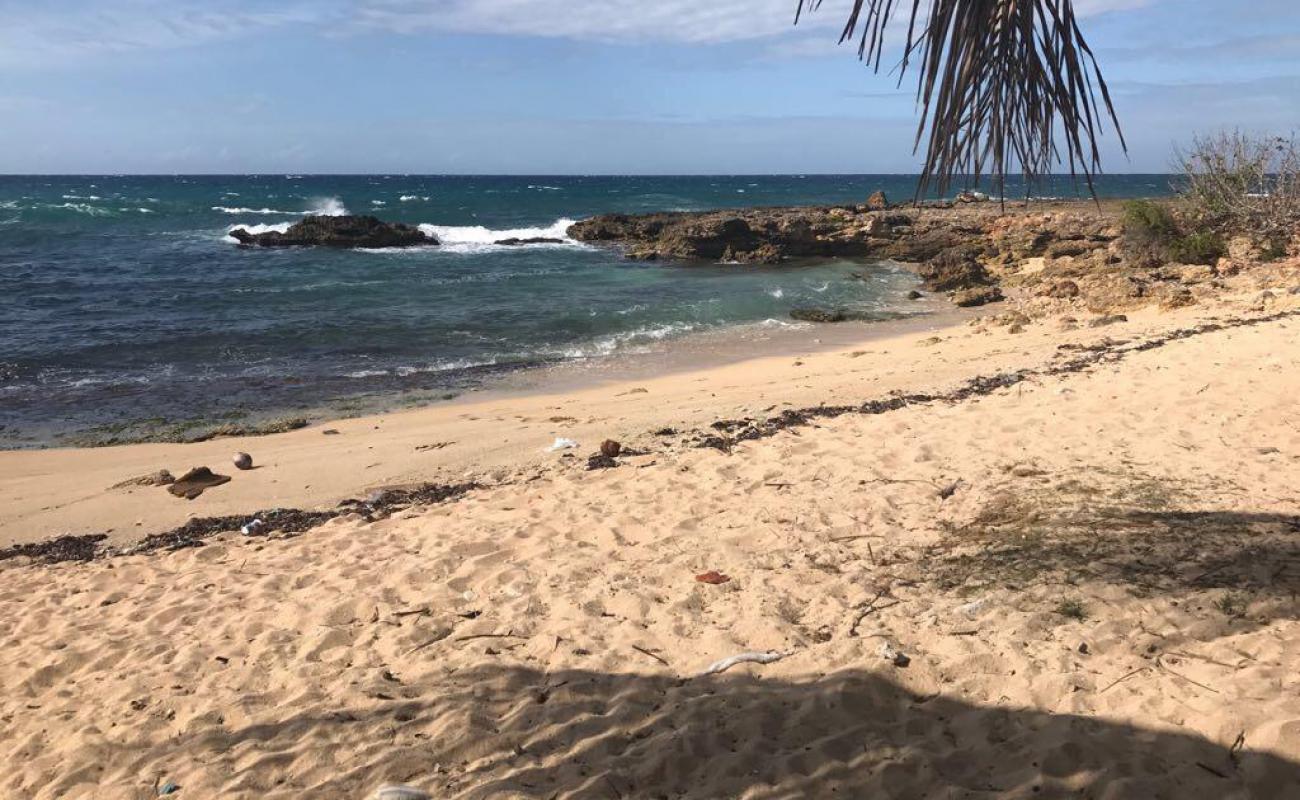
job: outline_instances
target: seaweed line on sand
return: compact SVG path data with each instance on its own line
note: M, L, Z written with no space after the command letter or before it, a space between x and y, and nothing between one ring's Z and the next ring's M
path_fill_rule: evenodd
M21 557L46 564L74 561L86 561L118 555L131 555L201 546L204 540L222 532L237 530L251 519L261 520L263 533L279 532L287 534L302 533L336 517L356 513L368 522L386 517L396 510L414 505L439 503L459 497L478 487L477 483L449 484L428 483L411 488L392 488L375 491L365 500L349 499L331 509L312 511L279 508L244 514L196 518L177 528L147 536L138 543L120 548L101 545L108 538L106 534L70 535L35 543L18 545L0 550L0 561Z
M1047 378L1082 372L1099 364L1120 362L1132 354L1148 351L1201 334L1262 324L1300 315L1300 309L1263 316L1207 322L1190 328L1182 328L1139 342L1107 342L1082 349L1083 355L1047 367L1022 369L971 378L952 391L936 394L914 393L893 395L883 399L872 399L857 405L822 405L799 409L789 409L770 419L756 420L751 418L720 420L710 426L718 433L697 435L695 446L699 448L713 448L729 454L736 443L772 437L786 429L810 425L814 419L831 419L848 414L877 415L901 409L911 405L938 402L958 403L972 398L987 396L1000 389L1009 388L1035 378Z

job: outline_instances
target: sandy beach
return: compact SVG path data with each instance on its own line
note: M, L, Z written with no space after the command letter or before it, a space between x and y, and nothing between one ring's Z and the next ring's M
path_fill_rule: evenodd
M53 565L0 561L0 747L6 754L0 797L139 798L175 783L182 798L363 797L385 782L415 784L437 797L1163 797L1288 798L1300 787L1300 604L1297 380L1300 297L1242 282L1214 300L1173 310L1137 309L1101 328L1048 315L1007 326L993 318L871 338L859 344L549 394L496 397L244 440L0 453L0 545L102 530L119 546L189 519L276 507L323 508L382 486L427 482L482 484L459 498L366 520L347 513L301 535L219 535L200 547ZM188 502L155 487L107 488L137 475L204 465L234 478ZM586 469L604 438L639 451L611 469ZM754 652L759 660L702 676L714 661ZM260 468L240 473L227 466L233 450L251 452ZM855 408L783 418L784 409ZM576 450L547 451L558 436L578 441Z

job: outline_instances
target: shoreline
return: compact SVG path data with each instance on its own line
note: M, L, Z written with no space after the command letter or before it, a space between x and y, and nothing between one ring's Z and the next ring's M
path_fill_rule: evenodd
M763 388L781 405L795 405L809 393L795 391L791 400L774 397L782 381L803 371L792 364L817 361L832 370L835 358L920 337L957 333L971 315L951 307L905 318L880 322L790 328L757 341L733 330L706 333L691 347L672 347L640 359L629 357L535 368L444 403L348 417L327 418L290 431L264 435L226 436L195 442L143 442L98 446L0 450L0 545L0 549L58 538L107 533L111 544L126 544L180 525L197 516L225 516L278 507L318 510L378 488L456 479L471 472L527 469L551 461L545 447L556 438L576 438L586 447L599 444L597 424L580 418L616 418L620 437L635 437L657 427L703 425L712 422L705 410L718 393L693 387L726 374L726 396L739 403L747 390ZM117 486L165 468L176 475L200 464L237 479L188 502L168 495L161 487ZM323 459L343 449L350 467L335 466L336 478L355 472L363 478L309 482ZM662 418L635 407L653 391L663 391L674 405ZM73 477L87 489L70 502L58 502L59 483ZM230 453L251 452L256 469L242 473L230 466Z
M982 330L955 314L933 328L926 317L897 321L901 329L873 329L867 338L851 327L843 329L851 341L813 342L788 354L760 354L724 365L601 380L585 375L576 386L558 382L546 390L481 394L463 402L339 420L285 433L180 444L145 444L0 452L0 548L72 536L107 534L107 543L119 547L181 526L193 518L251 515L261 509L284 508L318 511L383 488L435 484L479 483L489 486L579 464L609 437L634 448L653 440L650 432L667 427L685 434L704 432L721 419L771 417L786 409L858 403L896 393L937 392L979 376L1042 367L1067 348L1089 348L1121 336L1145 335L1214 318L1204 308L1178 313L1150 311L1105 328L1062 331L1048 319L1017 333ZM194 466L207 466L234 479L189 502L169 495L162 487L121 485L164 468L177 475ZM231 452L252 453L255 469L243 473L230 466ZM554 453L547 448L558 438L576 440L579 448Z

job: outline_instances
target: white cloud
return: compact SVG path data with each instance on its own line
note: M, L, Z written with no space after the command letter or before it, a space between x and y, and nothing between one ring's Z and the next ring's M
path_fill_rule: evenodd
M409 33L431 31L538 36L603 41L663 41L683 43L712 43L757 39L791 32L798 0L358 0L356 18L363 25L377 29ZM799 29L827 28L832 41L847 17L850 0L826 0L818 11L804 16ZM1080 16L1145 7L1157 0L1076 0L1075 6ZM903 23L908 4L896 4L895 24Z
M363 0L357 5L357 19L364 25L380 29L410 33L430 30L465 33L526 35L604 41L668 41L684 43L712 43L753 39L781 34L792 30L796 0L588 0ZM824 21L843 22L832 10L835 5L846 7L842 0L831 0L817 17Z
M83 55L122 53L135 50L179 48L237 38L272 29L323 22L333 10L330 3L302 3L271 9L253 7L246 3L218 2L203 3L192 0L114 0L110 2L80 2L64 4L57 12L48 7L34 11L29 3L0 0L0 16L5 22L0 28L0 63L16 66L58 63Z
M0 0L0 64L15 66L56 64L78 56L185 47L295 27L333 33L357 30L408 33L430 32L532 36L611 42L665 42L687 44L713 44L792 35L791 54L830 51L849 7L849 0L825 0L820 11L806 16L796 31L793 25L797 0L295 0L276 2L249 0L75 0L34 7L30 0ZM1075 0L1082 15L1137 8L1158 0ZM826 45L815 44L824 35Z

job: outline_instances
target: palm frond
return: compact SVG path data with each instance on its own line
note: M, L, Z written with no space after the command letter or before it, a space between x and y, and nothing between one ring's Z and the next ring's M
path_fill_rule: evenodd
M899 66L900 82L914 61L920 62L916 100L922 112L914 145L918 153L928 130L925 163L917 191L918 199L932 189L943 195L960 175L977 181L986 174L1004 191L1007 172L1019 168L1027 184L1067 162L1072 176L1082 175L1093 192L1093 177L1102 170L1099 139L1109 118L1126 153L1127 148L1106 82L1076 20L1072 0L912 0L906 39ZM891 22L906 0L854 0L839 42L858 40L858 57L879 72ZM823 0L799 0L795 19L820 7Z

